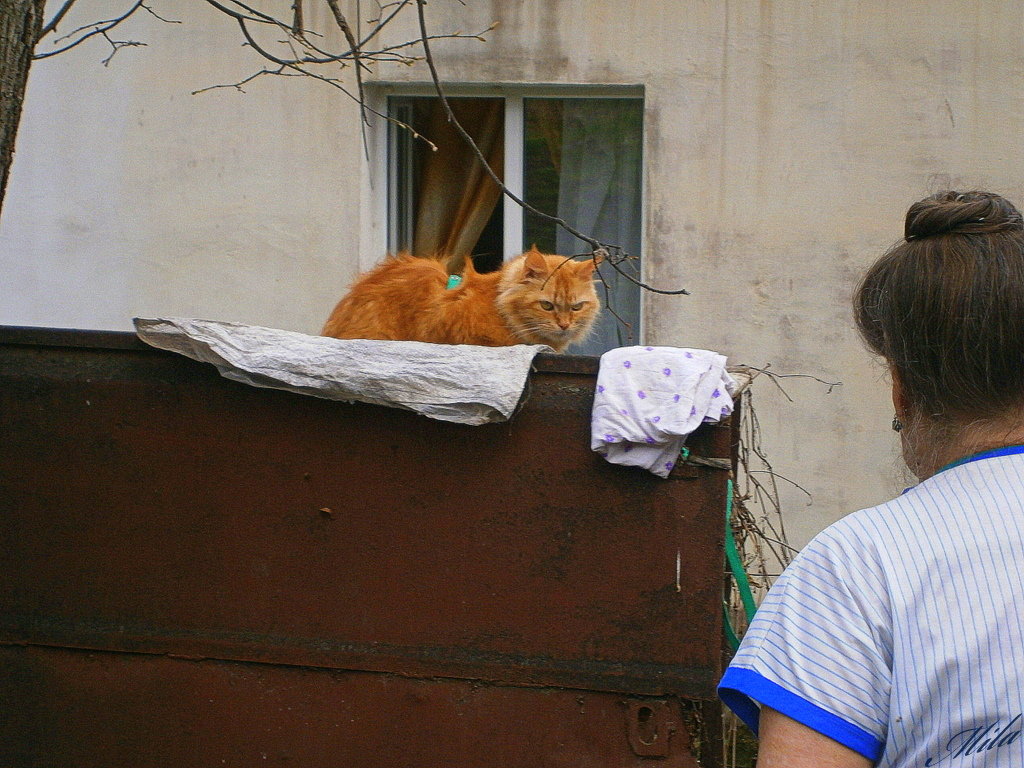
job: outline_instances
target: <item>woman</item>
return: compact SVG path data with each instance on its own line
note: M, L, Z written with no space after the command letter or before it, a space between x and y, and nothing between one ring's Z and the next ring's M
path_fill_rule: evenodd
M854 298L857 326L870 348L885 359L892 377L893 425L901 437L904 461L922 482L888 503L850 515L819 534L797 557L765 599L720 686L720 695L761 737L759 768L862 768L866 766L1024 766L1024 488L1024 226L1020 212L1001 196L983 192L944 192L912 205L906 216L905 238L869 269Z

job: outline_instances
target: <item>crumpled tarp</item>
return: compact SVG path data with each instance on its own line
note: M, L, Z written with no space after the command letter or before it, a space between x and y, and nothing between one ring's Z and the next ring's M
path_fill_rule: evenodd
M543 345L492 347L435 344L405 341L342 340L262 327L196 319L170 318L134 319L137 334L146 344L215 365L225 378L259 387L284 390L333 400L362 402L407 409L438 420L475 425L509 420L520 398L535 354L553 350Z

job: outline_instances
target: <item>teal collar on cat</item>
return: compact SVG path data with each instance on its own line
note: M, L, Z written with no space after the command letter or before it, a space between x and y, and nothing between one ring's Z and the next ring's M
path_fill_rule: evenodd
M462 277L458 275L450 275L447 282L446 289L450 290L456 288L460 285L462 281Z

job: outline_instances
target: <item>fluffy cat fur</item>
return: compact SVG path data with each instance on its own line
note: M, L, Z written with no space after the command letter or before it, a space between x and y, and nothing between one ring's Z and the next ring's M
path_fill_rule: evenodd
M588 335L601 307L593 282L594 260L568 261L563 256L542 254L535 248L505 263L500 271L478 274L467 258L460 286L447 290L448 271L440 261L401 253L360 276L332 312L321 333L329 337L418 341L435 343L498 346L521 344L546 344L559 352Z

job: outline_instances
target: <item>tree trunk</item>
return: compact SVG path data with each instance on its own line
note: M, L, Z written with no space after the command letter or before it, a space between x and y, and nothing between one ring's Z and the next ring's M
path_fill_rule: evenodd
M13 156L15 139L20 119L32 53L42 27L45 0L0 0L0 211L2 206Z

